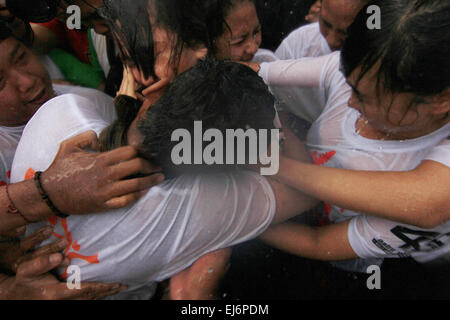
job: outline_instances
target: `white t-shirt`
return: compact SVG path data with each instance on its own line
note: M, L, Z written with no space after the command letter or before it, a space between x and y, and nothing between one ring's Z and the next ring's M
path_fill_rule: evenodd
M319 23L317 22L303 26L291 32L282 42L275 52L275 55L281 60L299 59L305 57L317 57L329 54L332 52L326 40L321 33Z
M51 80L65 80L65 77L59 68L48 55L39 55L38 57L40 61L44 66L50 76Z
M95 29L91 29L87 32L90 32L91 37L93 46L97 56L98 61L104 73L105 77L107 77L109 73L111 67L109 61L107 49L107 40L106 36L98 34L93 30Z
M55 225L55 233L70 240L71 244L65 253L72 259L72 264L81 267L81 281L119 282L128 285L128 291L119 294L114 298L147 299L154 293L155 282L166 279L188 267L200 257L209 252L236 244L256 237L268 227L275 215L275 200L273 192L267 180L253 172L241 171L237 173L227 173L211 175L186 175L167 181L151 189L142 199L132 206L106 213L81 216L71 216L66 219L50 219L48 223ZM14 160L12 176L13 181L21 181L28 169L45 170L51 163L58 149L58 144L65 139L89 129L98 133L116 118L109 105L94 104L93 100L78 95L71 94L58 97L41 107L25 129ZM32 232L46 222L31 226L27 232ZM53 236L50 241L57 240Z
M252 62L260 63L263 62L270 62L279 60L271 50L265 49L263 49L259 48L252 60Z
M11 127L4 126L0 126L0 185L9 184L11 168L15 152L25 126ZM53 88L58 96L65 93L74 92L89 92L93 90L87 89L80 87L60 85L54 85Z
M325 39L320 32L319 23L313 23L308 25L300 27L289 34L282 42L275 52L274 56L280 60L291 60L309 57L317 57L327 55L332 53ZM284 111L288 111L310 123L319 115L317 111L325 102L320 95L312 91L308 88L300 88L297 86L288 85L280 86L273 85L270 90L278 100L281 107ZM273 60L259 60L265 62L275 61Z
M322 109L316 110L320 114L313 123L307 138L307 147L317 165L354 170L379 171L406 171L414 169L424 160L433 160L450 167L450 144L447 138L450 134L450 123L429 135L414 139L402 141L384 141L367 139L356 133L355 125L360 115L358 111L347 106L352 90L345 81L343 74L339 71L340 57L338 52L330 55L313 59L303 59L296 61L279 61L261 65L260 74L270 86L274 84L282 85L288 83L300 86L309 86L326 101ZM359 213L333 206L326 206L325 215L333 222L339 222L353 218L348 232L348 236L353 249L361 258L403 256L410 255L422 262L431 260L437 255L448 254L450 247L448 236L450 229L449 221L432 230L425 230L382 219L363 216ZM422 242L428 241L426 253L419 247L408 247L408 240L399 234L407 232L403 228L421 231L408 237L417 240L420 232L436 232L433 237L428 235ZM380 249L382 240L385 244L385 250Z

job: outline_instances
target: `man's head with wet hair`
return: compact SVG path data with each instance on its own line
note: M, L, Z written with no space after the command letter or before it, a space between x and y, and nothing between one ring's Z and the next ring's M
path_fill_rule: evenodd
M102 132L100 139L105 149L110 150L118 147L128 142L136 146L141 154L159 165L171 175L186 172L209 169L228 170L236 166L217 165L209 166L187 165L175 166L172 161L171 154L174 147L179 143L171 140L173 132L178 129L184 129L190 133L192 140L192 148L194 143L194 122L202 121L202 133L209 129L217 129L225 138L227 129L268 129L268 141L270 141L270 129L274 129L275 110L274 105L275 101L262 79L248 67L237 63L207 58L200 61L193 67L177 76L168 89L157 103L150 107L142 118L134 122L138 125L130 130L130 123L134 120L136 113L130 105L118 107L119 119L111 126ZM137 132L131 139L130 131ZM211 142L203 143L202 150ZM227 150L222 150L225 159Z

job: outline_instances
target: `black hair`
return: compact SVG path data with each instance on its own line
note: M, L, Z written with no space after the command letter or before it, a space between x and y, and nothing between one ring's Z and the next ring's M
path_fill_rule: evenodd
M125 62L130 59L136 67L141 71L145 77L154 76L154 46L151 27L149 17L147 11L147 4L148 0L103 0L103 5L97 9L99 15L106 20L115 39L122 58Z
M227 12L235 1L245 1L243 0L104 0L104 6L98 10L101 17L108 21L115 37L119 48L125 47L127 52L121 49L123 58L130 57L136 66L146 75L154 75L154 48L150 23L149 10L154 10L155 24L171 31L175 37L170 63L176 66L184 47L193 48L204 46L208 51L208 56L215 56L217 49L214 41L222 35L227 27L225 19Z
M13 36L12 33L12 32L8 26L7 26L6 22L0 21L0 41L2 41L8 38Z
M21 20L24 24L25 29L25 33L26 34L21 37L17 37L8 25L8 23L0 20L0 41L2 41L10 37L15 39L19 41L28 47L32 47L31 46L34 40L34 34L29 23L25 21Z
M255 4L255 0L223 0L222 3L222 7L224 11L224 14L225 18L228 16L231 10L232 9L238 4L248 2Z
M262 79L248 67L237 63L218 60L211 58L202 59L192 68L177 76L168 90L158 102L147 110L145 117L138 122L139 133L144 137L140 152L164 168L166 172L171 171L196 170L195 166L174 166L171 160L171 151L177 143L171 141L171 135L175 129L185 129L190 132L193 138L195 121L202 121L202 127L204 131L211 128L218 129L224 136L227 129L273 129L275 116L274 99ZM229 169L230 166L208 166L209 169Z
M184 45L191 48L202 46L208 49L208 55L213 56L216 50L215 45L215 39L224 33L225 19L223 0L149 0L150 5L155 9L156 24L172 31L176 38L174 49L172 53L172 62L176 64L176 62L179 58Z
M361 67L360 80L377 62L382 61L377 73L378 85L382 82L385 89L395 93L409 92L421 97L432 96L441 93L450 87L450 1L434 0L375 0L364 7L348 30L348 36L341 52L341 61L344 74L347 78L357 67ZM377 5L381 11L381 29L369 29L367 25L368 17L367 8L372 5Z

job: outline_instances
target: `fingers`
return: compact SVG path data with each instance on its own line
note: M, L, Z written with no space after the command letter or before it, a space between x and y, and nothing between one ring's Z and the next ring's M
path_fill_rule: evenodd
M140 101L140 102L144 102L146 98L141 94L142 93L137 92L134 94L136 95L136 99Z
M98 156L103 157L107 164L112 165L123 161L127 161L132 159L136 157L137 153L136 149L130 146L124 146L101 154Z
M130 160L121 162L115 165L111 166L110 171L111 169L111 178L115 180L115 179L119 180L126 177L138 174L147 175L157 172L160 172L162 169L158 166L153 165L148 161L141 158L135 158Z
M130 71L127 66L124 66L123 75L123 79L120 87L119 92L116 93L119 95L126 95L131 97L136 98L135 91L135 80L132 73Z
M142 93L143 96L146 96L152 93L156 92L169 85L170 81L170 79L169 78L165 78L160 80L154 84L143 90Z
M102 283L82 283L80 289L75 289L69 290L71 289L66 288L66 299L83 300L96 300L104 298L108 296L116 294L126 289L127 287L123 285L115 283L110 284Z
M76 136L65 141L61 143L60 151L67 153L72 152L76 150L82 149L86 149L99 150L99 144L98 140L97 135L94 131L90 130Z
M108 209L116 209L124 207L136 201L146 194L149 188L159 184L164 180L164 176L161 174L156 174L151 176L142 178L137 178L129 180L121 181L117 183L113 192L116 196L105 203Z
M44 256L48 256L55 253L58 253L66 249L69 243L66 239L63 239L58 241L42 247L26 255L21 257L13 264L12 268L14 272L17 272L19 265L25 262ZM68 265L69 261L70 262L66 256L59 266Z
M58 253L55 253L48 256L42 256L25 262L19 265L16 275L18 277L31 279L39 276L50 271L51 270L57 267L62 263L64 259L62 254Z
M123 76L121 84L119 90L116 94L117 95L123 94L126 80L127 72L127 67L125 64L123 67Z
M2 237L7 238L16 238L22 235L26 232L26 226L23 226L16 229L6 232L2 234Z
M36 258L40 256L45 256L60 252L65 249L69 246L69 242L65 239L60 240L40 248L31 253L30 256L32 259Z
M53 229L49 226L48 226L39 230L35 233L21 240L20 245L21 251L26 252L32 249L43 241L47 239L51 236Z

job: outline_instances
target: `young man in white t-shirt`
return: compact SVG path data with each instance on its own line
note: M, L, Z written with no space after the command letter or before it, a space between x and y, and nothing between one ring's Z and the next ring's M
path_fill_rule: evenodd
M319 15L319 22L313 23L299 28L290 33L282 42L275 52L275 56L281 60L285 60L298 59L308 57L318 57L329 54L334 51L340 50L345 39L347 30L353 21L355 17L367 1L365 0L322 0L321 9ZM274 86L270 88L280 101L284 110L288 111L306 121L312 123L318 114L315 111L314 105L323 105L324 101L318 96L311 92L306 88L302 88L286 86ZM274 60L258 60L257 62L269 62Z
M71 259L73 265L80 267L81 281L119 281L129 286L129 290L116 298L147 299L154 293L156 281L164 280L187 268L204 254L254 238L262 232L272 223L277 223L310 208L316 201L276 182L249 171L237 170L233 165L231 171L195 172L179 175L153 188L135 205L103 215L94 215L82 217L71 216L66 219L51 219L47 223L55 227L55 237L62 237L71 241L64 253ZM157 131L144 136L154 142L139 150L144 154L156 154L167 155L165 147L172 145L170 139L173 127L188 128L194 119L204 120L204 125L217 125L225 132L226 124L234 128L245 128L257 124L272 128L274 116L273 99L261 79L249 69L239 64L215 61L201 63L176 78L163 98L149 109L146 121L159 126ZM93 130L98 133L116 119L116 114L106 107L75 94L59 96L43 106L27 125L17 151L13 166L12 181L19 181L31 170L41 170L46 168L56 153L56 147L61 140L87 130ZM164 161L161 166L170 170L173 166ZM59 271L65 276L70 276L69 269ZM31 159L27 156L28 152L39 155ZM46 121L52 123L52 127L43 125ZM254 115L253 109L259 110L258 117ZM128 141L133 140L129 134Z
M123 182L121 177L129 176L130 172L126 168L134 167L134 173L152 173L151 165L141 162L136 171L136 151L131 148L122 149L123 153L95 155L85 152L81 148L95 145L97 139L91 134L85 134L63 143L61 150L50 168L42 174L41 185L53 203L53 210L41 195L33 180L13 184L9 184L11 166L16 149L26 124L43 104L55 96L54 88L57 93L76 92L99 104L112 106L110 98L100 95L94 91L75 87L60 86L53 88L48 74L35 55L24 44L12 37L11 31L1 22L0 27L0 163L0 201L2 209L0 211L0 236L12 237L18 234L13 231L31 222L42 220L54 216L56 208L67 214L85 214L89 212L102 211L112 207L108 201L116 199L114 206L122 206L136 198L136 192L142 191L142 186L132 186L133 192L129 193L129 188L114 191L111 187ZM119 287L111 291L113 285L95 284L83 284L80 292L67 292L65 285L45 273L62 263L64 258L58 252L56 261L50 262L47 256L35 258L41 267L19 266L18 272L25 276L21 271L26 271L27 283L22 282L23 277L10 277L0 274L1 298L25 299L30 298L44 299L50 296L56 299L67 298L89 298L117 292ZM21 242L9 241L2 245L0 256L2 266L9 269L15 261L9 261L6 265L4 258L10 256L11 251L17 251L16 244ZM113 178L110 172L112 164L122 161L121 174ZM37 286L48 289L47 291L32 291ZM83 189L75 190L74 186L84 185ZM67 171L67 165L70 161L72 171ZM60 179L49 179L53 174ZM19 251L13 254L21 259ZM105 188L110 190L103 194ZM85 169L79 171L81 165ZM40 279L46 279L45 284Z

